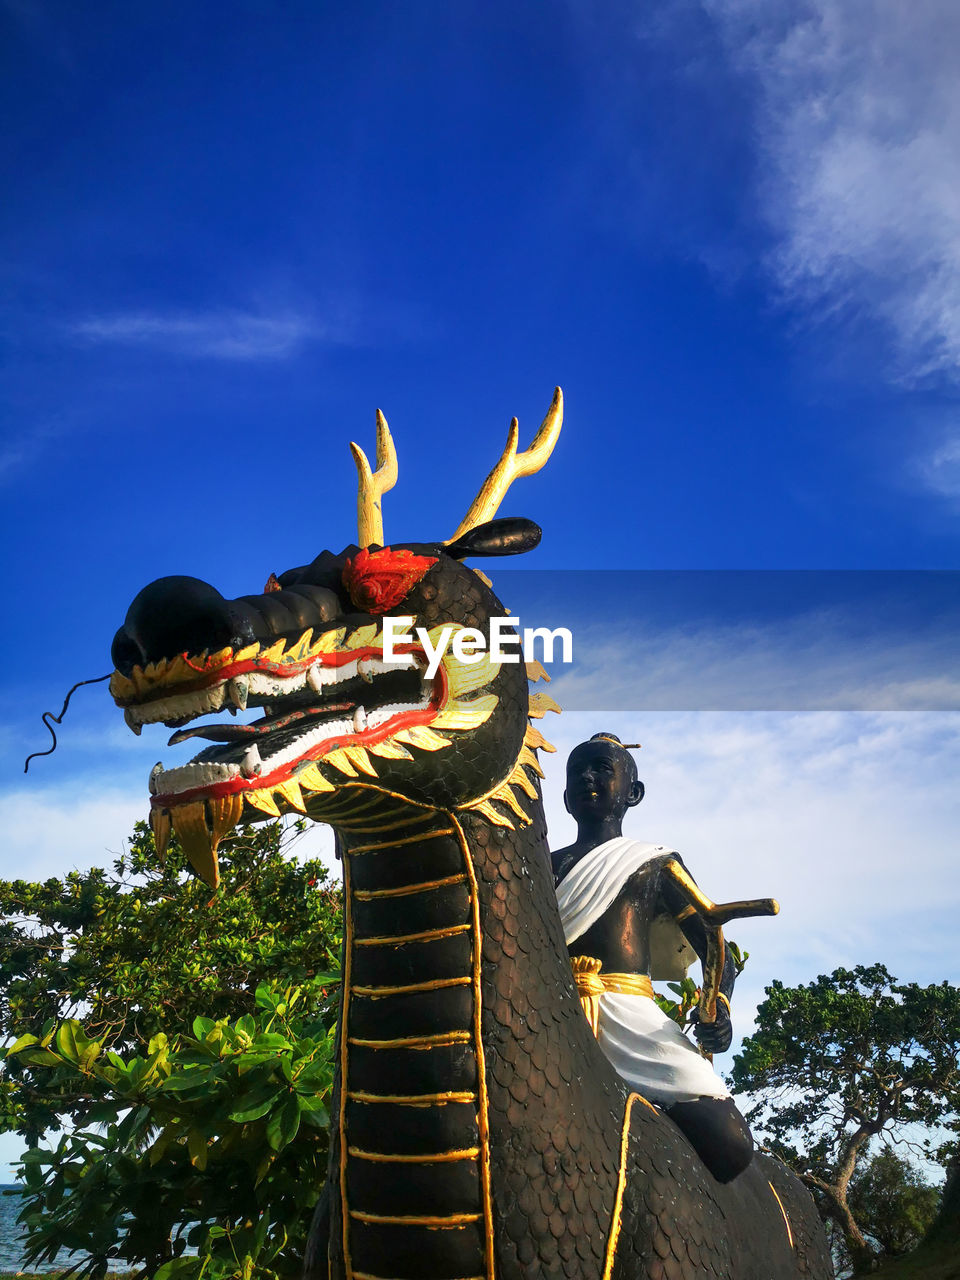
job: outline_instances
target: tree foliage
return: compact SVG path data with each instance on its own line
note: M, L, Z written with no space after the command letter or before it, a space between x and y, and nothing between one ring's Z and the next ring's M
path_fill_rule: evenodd
M311 1209L325 1178L326 1129L341 932L341 896L318 861L297 864L287 852L298 831L271 824L247 830L221 848L222 885L216 895L190 875L176 840L160 866L148 828L139 823L127 851L108 871L96 869L37 884L0 881L0 1020L8 1039L0 1079L0 1126L22 1132L31 1147L24 1158L29 1258L41 1262L61 1248L81 1250L80 1274L100 1275L120 1262L162 1277L297 1276ZM62 1127L66 1131L51 1151L39 1147L43 1134Z
M51 1023L73 1018L81 1022L86 1036L123 1055L143 1052L154 1035L187 1033L197 1016L234 1019L255 1012L255 990L264 980L298 986L339 964L341 898L320 861L297 863L285 853L298 831L273 823L254 827L224 844L221 854L222 886L215 896L191 874L175 840L160 864L147 826L139 822L125 854L114 862L112 871L96 868L43 882L0 881L0 1027L6 1037L43 1036ZM7 1063L0 1081L0 1128L17 1128L33 1143L50 1127L84 1121L87 1099L63 1078L56 1089L44 1072L15 1057Z
M731 1079L733 1088L756 1098L747 1115L759 1137L792 1165L817 1196L822 1212L842 1230L856 1270L869 1269L883 1245L868 1242L852 1208L851 1183L874 1138L946 1127L956 1130L960 1119L960 989L945 982L924 987L898 983L881 964L833 971L804 986L788 988L775 981L757 1013L758 1029L735 1058Z
M298 1277L310 1218L326 1173L328 1105L333 1076L333 1035L305 989L263 984L256 993L256 1012L232 1021L197 1017L191 1034L170 1039L160 1031L141 1054L124 1057L86 1036L80 1022L65 1020L41 1038L25 1034L8 1051L8 1057L45 1070L87 1094L87 1127L63 1134L54 1150L32 1149L24 1155L22 1171L26 1187L21 1219L28 1226L27 1262L50 1263L61 1249L80 1251L76 1275L99 1276L123 1263L159 1280L207 1277Z
M857 1169L850 1183L848 1199L852 1213L866 1236L874 1241L884 1255L890 1257L900 1256L916 1248L931 1226L936 1216L940 1198L940 1188L927 1182L916 1168L890 1148L885 1148Z

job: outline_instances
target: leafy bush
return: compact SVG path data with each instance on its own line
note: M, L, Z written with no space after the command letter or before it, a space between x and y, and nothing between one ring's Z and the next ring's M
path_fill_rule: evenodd
M6 1054L51 1073L54 1083L82 1082L90 1127L65 1134L51 1152L34 1148L23 1157L22 1174L26 1184L21 1220L28 1226L27 1262L50 1262L60 1249L80 1250L90 1256L73 1267L76 1276L100 1277L121 1262L159 1280L186 1280L298 1276L310 1217L326 1173L328 1105L333 1075L333 1042L327 994L335 975L318 975L309 986L284 988L273 982L256 989L255 1012L234 1020L196 1017L190 1036L154 1035L145 1053L123 1056L87 1035L78 1020L65 1020L42 1036L22 1035ZM184 1254L188 1245L198 1249L197 1257Z

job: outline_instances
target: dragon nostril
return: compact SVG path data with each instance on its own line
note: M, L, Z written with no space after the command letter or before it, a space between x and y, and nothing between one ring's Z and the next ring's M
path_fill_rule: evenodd
M123 674L128 676L134 667L142 664L144 656L139 647L128 633L125 628L121 628L116 634L111 649L111 657L115 668Z

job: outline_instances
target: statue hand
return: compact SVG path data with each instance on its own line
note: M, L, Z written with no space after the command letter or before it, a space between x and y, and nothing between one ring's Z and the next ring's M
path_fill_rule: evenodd
M730 1046L733 1037L732 1022L729 1014L718 1001L716 1020L712 1023L705 1023L700 1021L696 1011L692 1014L694 1036L700 1046L708 1052L713 1054L725 1052Z

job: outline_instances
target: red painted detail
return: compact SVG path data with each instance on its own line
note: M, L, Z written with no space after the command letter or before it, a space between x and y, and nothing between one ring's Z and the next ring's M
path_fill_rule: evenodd
M383 614L400 603L416 584L437 561L435 557L420 556L408 550L387 547L372 552L366 547L346 563L341 577L352 602L359 608L371 614Z
M441 667L438 673L440 686L427 706L399 713L377 728L322 741L274 771L249 779L239 776L210 786L193 788L173 795L158 795L151 797L151 808L167 809L196 800L219 797L240 792L271 788L296 777L297 767L305 762L322 763L322 757L329 752L342 747L372 745L384 740L403 728L430 724L447 700L446 678Z
M268 673L283 679L302 673L314 665L339 666L362 657L371 656L382 658L382 650L368 646L355 649L344 649L293 662L282 663L266 662L259 657L231 663L209 670L192 662L186 654L182 655L187 665L201 674L202 679L158 687L151 696L140 701L115 701L119 707L146 706L152 701L211 688L236 676L255 671ZM394 653L423 652L416 644L394 644Z

